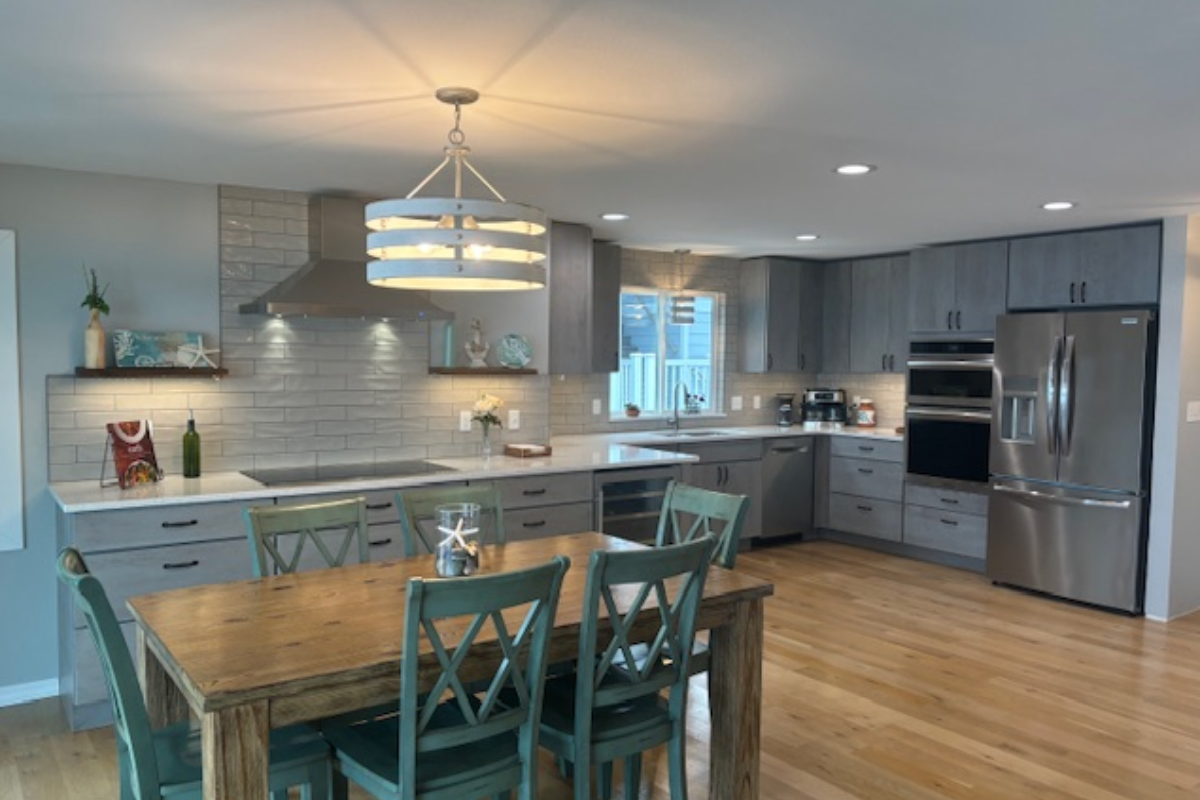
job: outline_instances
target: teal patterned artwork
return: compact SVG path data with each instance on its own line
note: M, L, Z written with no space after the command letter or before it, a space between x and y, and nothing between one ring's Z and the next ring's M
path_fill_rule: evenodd
M158 367L189 366L187 353L203 349L202 334L194 332L157 332L126 330L116 330L113 334L113 343L117 367ZM179 353L181 346L185 352L183 356Z

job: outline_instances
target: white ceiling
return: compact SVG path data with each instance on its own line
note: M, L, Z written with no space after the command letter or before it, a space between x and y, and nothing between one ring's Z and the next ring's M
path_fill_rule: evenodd
M1200 1L1184 0L458 0L454 2L357 0L57 0L8 3L0 23L0 162L200 182L389 196L406 193L438 162L454 114L432 97L436 86L467 85L484 93L462 116L475 165L510 199L541 206L554 218L591 223L599 235L635 247L732 255L791 254L823 258L894 251L930 243L1106 224L1196 212L1200 200ZM852 160L876 164L879 172L856 180L835 176L832 167ZM1053 214L1040 210L1040 202L1075 199L1079 209ZM597 215L614 209L633 215L627 223L603 223ZM794 235L820 233L815 243L798 243Z

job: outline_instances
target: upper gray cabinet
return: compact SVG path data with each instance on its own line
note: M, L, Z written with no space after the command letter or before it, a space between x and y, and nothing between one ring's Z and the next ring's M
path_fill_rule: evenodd
M820 366L822 301L820 265L813 262L780 258L759 258L743 262L739 269L741 370L747 373L786 373L817 372Z
M621 252L618 245L593 241L591 228L583 225L555 221L551 223L549 262L549 303L550 333L549 372L559 374L580 374L614 372L619 369L619 321Z
M914 334L993 335L995 327L995 317L1005 312L1008 277L1008 242L997 241L932 247L916 250L910 254L908 304L909 330Z
M824 305L822 328L822 348L821 371L828 373L845 373L850 371L851 353L851 323L853 262L846 261L827 264L822 267L822 290Z
M1012 240L1009 261L1008 309L1059 308L1075 306L1142 305L1158 303L1160 262L1161 226L1157 224L1041 236Z
M852 261L850 273L851 277L850 351L849 372L858 373L900 372L904 370L907 351L908 325L908 256L897 256Z

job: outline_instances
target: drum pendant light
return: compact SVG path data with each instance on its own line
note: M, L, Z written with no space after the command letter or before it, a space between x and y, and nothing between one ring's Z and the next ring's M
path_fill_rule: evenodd
M679 278L679 284L678 291L670 297L668 323L675 325L690 325L695 323L695 298L687 293L685 288L686 282L684 262L685 257L691 252L687 249L675 249Z
M404 198L377 201L366 205L367 253L375 259L367 264L367 280L374 285L387 288L428 290L499 291L534 289L545 287L545 248L546 214L538 208L507 201L467 160L470 151L460 126L461 106L476 102L480 93L465 87L447 87L436 90L437 100L454 106L455 124L449 133L443 161ZM454 196L446 198L416 196L424 187L448 166L453 164ZM491 195L482 199L463 196L464 167Z

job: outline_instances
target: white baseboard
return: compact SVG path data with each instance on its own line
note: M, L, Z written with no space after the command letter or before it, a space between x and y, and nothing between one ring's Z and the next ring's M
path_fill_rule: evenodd
M20 684L0 686L0 707L14 706L50 697L56 696L59 692L59 680L51 679Z

